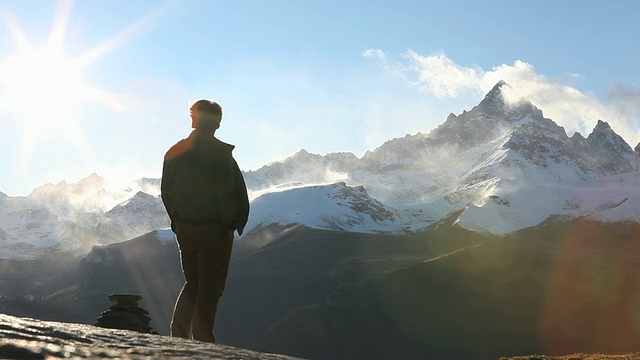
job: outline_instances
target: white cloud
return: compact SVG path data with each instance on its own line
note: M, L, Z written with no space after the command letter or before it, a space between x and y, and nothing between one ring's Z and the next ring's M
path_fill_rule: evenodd
M367 50L363 55L380 59L395 73L401 73L406 80L423 92L440 99L460 97L487 93L500 79L505 81L512 87L504 93L511 100L527 99L543 111L545 116L552 119L565 128L570 137L576 131L586 136L599 120L607 121L615 131L633 146L640 141L640 124L637 120L640 116L640 90L621 84L617 85L610 94L612 105L604 104L591 93L584 93L561 81L537 73L532 65L520 60L515 61L512 65L502 64L487 70L477 67L464 66L457 64L444 54L422 55L410 50L400 56L390 56L381 50ZM580 78L579 74L570 74L572 79Z
M366 57L370 57L377 58L384 61L386 60L386 54L380 49L370 49L363 51L362 55Z
M458 95L461 90L483 88L483 80L479 72L474 69L457 65L445 55L441 54L429 56L422 56L412 51L408 51L403 57L407 59L412 63L410 70L417 72L418 77L415 84L422 90L431 93L437 97L454 97Z

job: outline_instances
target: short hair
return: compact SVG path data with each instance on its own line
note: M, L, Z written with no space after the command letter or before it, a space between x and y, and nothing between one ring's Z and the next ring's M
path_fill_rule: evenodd
M222 118L222 108L217 102L203 99L197 101L191 105L190 110L191 116L193 121L192 126L201 131L213 131L220 126L219 125Z
M222 116L222 108L217 102L203 99L202 99L195 102L191 105L190 110L192 113L195 109L199 113L203 113L205 114Z

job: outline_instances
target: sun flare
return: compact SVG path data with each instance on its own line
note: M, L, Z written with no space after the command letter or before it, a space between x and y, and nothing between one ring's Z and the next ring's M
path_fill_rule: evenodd
M93 153L90 140L84 130L93 130L96 125L101 127L106 124L95 122L106 120L99 115L107 114L107 119L113 116L108 111L120 113L136 104L136 100L95 87L86 81L89 66L136 36L140 31L156 22L164 14L168 13L178 2L171 0L165 0L150 11L95 45L79 53L68 52L64 42L73 0L57 0L51 29L45 42L33 41L22 25L6 7L0 7L0 27L4 27L12 43L0 43L0 49L3 53L0 57L0 128L21 129L21 135L9 156L16 158L17 178L26 178L33 169L34 160L61 156L59 150L48 152L49 146L59 146L78 163L93 166L100 161ZM32 37L40 39L42 34L36 34ZM28 26L32 19L27 19Z
M16 19L8 12L0 13L0 18L4 23L16 46L12 53L0 60L0 115L8 115L1 118L8 119L24 131L18 155L22 169L27 168L34 151L45 138L60 137L75 147L78 154L86 158L90 156L87 144L82 131L81 122L83 106L88 103L95 103L105 105L114 110L123 110L118 96L88 85L83 76L87 66L133 36L142 21L137 22L86 52L72 56L64 50L63 41L72 2L68 0L58 0L53 26L46 44L33 44L26 35Z
M40 49L31 48L20 50L7 58L0 65L0 84L2 91L4 106L7 110L28 124L49 127L47 124L54 124L58 127L74 123L77 119L80 103L87 91L80 68L75 61L59 49Z

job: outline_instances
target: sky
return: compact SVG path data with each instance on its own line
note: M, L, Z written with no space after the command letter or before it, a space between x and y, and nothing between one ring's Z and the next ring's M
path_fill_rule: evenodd
M640 140L640 50L638 46L640 2L595 0L531 1L445 1L241 0L93 1L0 1L0 191L11 196L25 196L44 183L75 182L95 172L115 185L141 177L160 177L164 152L190 132L189 104L203 98L218 101L224 109L223 123L215 136L236 146L234 154L242 170L249 171L288 157L303 148L312 153L351 152L360 157L391 139L418 132L427 133L446 120L447 115L471 109L501 79L508 83L514 98L525 97L565 129L570 137L575 131L587 136L600 118L605 121L634 148Z

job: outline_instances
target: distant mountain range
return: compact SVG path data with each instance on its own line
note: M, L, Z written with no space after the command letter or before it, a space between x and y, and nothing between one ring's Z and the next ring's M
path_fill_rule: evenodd
M361 158L349 153L311 154L302 150L287 159L244 174L251 193L251 214L245 234L235 241L226 289L220 303L215 332L222 344L313 359L494 359L504 356L535 354L560 355L575 353L624 353L640 351L640 195L640 156L602 120L587 137L568 134L528 101L506 102L503 92L508 85L500 81L473 110L449 116L444 123L427 134L420 133L390 140ZM51 320L92 324L109 305L107 295L114 292L142 294L141 306L149 311L153 329L167 335L173 305L183 281L177 247L159 196L160 179L140 179L121 189L112 189L95 173L78 183L45 185L24 198L0 195L0 313Z
M600 121L586 138L577 133L569 137L564 130L528 101L507 102L503 93L508 84L500 81L475 108L458 115L450 114L444 123L426 134L420 133L390 140L359 158L350 153L311 154L303 149L286 159L244 174L252 196L252 211L246 232L273 224L300 224L327 229L362 232L406 233L419 231L453 213L459 214L456 224L473 231L502 235L539 224L549 218L566 219L583 218L606 222L640 222L640 172L640 146L633 150L605 121ZM123 241L155 229L168 228L168 220L159 197L159 179L139 179L123 189L109 190L101 176L93 174L77 183L49 184L36 189L27 197L0 196L0 258L37 258L55 251L74 251L86 254L93 245Z

